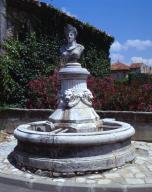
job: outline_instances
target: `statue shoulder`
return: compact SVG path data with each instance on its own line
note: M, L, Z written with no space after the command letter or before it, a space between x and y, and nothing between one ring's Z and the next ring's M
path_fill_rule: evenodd
M77 44L77 48L78 48L83 51L85 49L83 45L79 44Z

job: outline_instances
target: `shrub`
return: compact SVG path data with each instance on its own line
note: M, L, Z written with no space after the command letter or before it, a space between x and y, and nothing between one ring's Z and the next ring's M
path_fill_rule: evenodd
M1 93L0 102L10 104L16 104L20 106L25 106L26 100L26 91L27 93L26 84L30 81L36 79L43 76L48 76L52 74L55 68L59 65L59 61L58 50L60 44L55 40L49 39L45 37L40 37L42 38L37 39L35 34L31 34L31 35L26 37L26 39L22 42L17 39L10 39L6 41L3 45L3 49L6 50L4 54L0 55L0 85Z
M57 103L57 94L59 86L59 80L58 71L55 70L53 75L48 77L49 78L44 77L39 79L30 81L27 85L28 90L28 97L27 102L26 104L28 108L50 108L54 109L56 107Z
M110 77L98 78L92 76L88 80L88 88L92 91L94 98L93 107L94 105L95 109L102 110L110 110L131 111L129 110L138 111L152 111L152 84L145 84L141 85L140 82L134 81L133 80L131 84L125 83L127 82L118 83ZM58 80L58 74L56 70L54 74L54 75L44 79L40 79L32 81L28 84L28 86L31 91L31 95L29 95L28 104L27 102L27 107L34 108L54 108L56 107L57 95L57 87L59 87Z
M54 69L58 67L60 64L59 51L59 47L63 44L64 40L60 40L56 35L56 38L52 39L51 38L42 36L38 38L34 32L33 34L27 35L24 41L21 41L18 39L13 38L6 41L2 46L5 51L4 54L0 55L0 87L1 91L0 96L0 101L1 105L5 103L6 104L14 104L20 107L24 107L27 99L27 95L28 89L26 86L28 82L35 79L39 79L41 77L47 77L53 74ZM109 60L107 60L108 54L107 56L103 50L98 50L92 45L88 44L81 59L82 65L89 69L94 76L98 76L102 77L110 73L109 66Z

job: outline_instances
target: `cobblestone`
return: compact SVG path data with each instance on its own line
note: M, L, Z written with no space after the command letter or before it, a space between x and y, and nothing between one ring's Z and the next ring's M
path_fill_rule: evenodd
M81 183L85 183L86 179L85 177L78 177L77 179L76 177L76 182Z
M144 184L145 183L143 179L135 178L127 178L125 179L128 185L129 184L136 185L139 184Z
M149 177L145 178L145 183L150 184L152 183L152 177Z
M110 184L112 181L109 179L102 179L98 181L97 184L103 184L101 185L106 184Z
M134 177L139 178L145 178L146 177L145 174L141 173L138 173L134 175L136 176Z
M16 168L8 161L7 157L13 150L13 149L16 145L16 140L12 137L10 137L9 140L2 143L0 143L0 173L1 173L14 176L14 177L18 176L23 178L32 179L37 179L42 181L47 179L47 180L55 182L61 182L61 183L65 182L84 183L89 184L110 185L118 184L123 185L138 185L142 184L146 185L152 184L152 143L140 142L133 142L134 147L135 145L136 151L136 156L135 160L131 163L129 163L122 167L116 168L114 168L110 170L102 172L98 172L95 174L83 175L85 174L79 174L76 176L69 178L61 178L61 173L54 173L57 177L59 176L60 178L50 178L43 176L35 175L29 172L24 172Z

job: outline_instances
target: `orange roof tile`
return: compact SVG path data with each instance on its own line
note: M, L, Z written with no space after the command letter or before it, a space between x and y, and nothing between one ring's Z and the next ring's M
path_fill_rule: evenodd
M120 70L118 71L125 70L130 70L129 66L123 63L119 62L115 63L114 62L111 66L111 70Z
M132 63L130 66L131 70L132 69L140 68L142 64L143 66L143 63L142 63Z

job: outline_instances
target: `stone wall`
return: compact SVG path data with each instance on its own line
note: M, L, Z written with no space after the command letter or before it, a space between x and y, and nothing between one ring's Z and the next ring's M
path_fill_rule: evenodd
M128 111L130 112L124 111L97 111L101 118L114 118L119 121L123 121L131 124L135 128L136 132L134 139L136 140L140 140L152 142L152 112L138 112ZM34 109L2 109L4 110L0 110L0 129L6 129L8 133L12 133L15 128L20 124L23 124L29 122L41 120L47 120L49 116L53 111L53 110L46 109L42 110Z
M7 24L6 13L6 4L5 0L0 0L0 45L2 43L6 35Z

